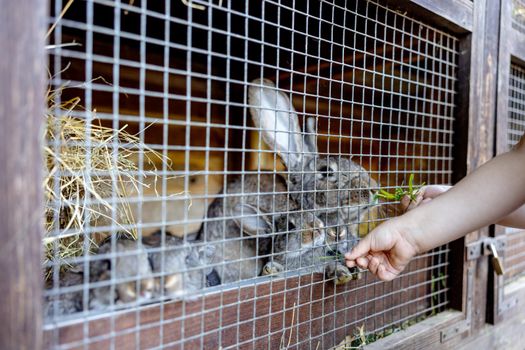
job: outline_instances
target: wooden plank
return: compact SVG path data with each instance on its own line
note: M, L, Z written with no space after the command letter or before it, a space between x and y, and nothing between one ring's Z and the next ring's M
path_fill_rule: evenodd
M469 119L469 154L467 160L468 172L472 171L493 157L494 153L495 137L494 133L496 113L498 66L498 54L500 1L474 1L474 28L472 40L471 97ZM472 294L468 296L472 298L472 310L469 310L472 323L471 334L477 334L486 322L487 296L487 280L489 271L488 259L467 262L468 267L472 269L475 277ZM489 229L483 229L466 237L466 245L482 237L489 235Z
M1 166L0 187L0 239L2 243L0 250L0 292L2 299L0 306L0 349L40 349L42 343L41 322L41 287L42 281L41 258L42 217L43 213L42 178L41 127L44 114L45 69L46 61L44 54L44 37L46 9L46 2L34 0L3 0L0 14L0 45L5 55L0 61L0 162Z
M429 348L432 343L434 347L438 344L440 344L440 334L442 330L456 323L461 321L464 317L463 313L459 311L447 311L429 318L413 326L382 339L367 346L366 347L367 350L394 349L412 349L416 350L424 348Z
M471 1L465 0L448 0L444 1L422 0L412 0L412 2L440 16L461 28L462 28L468 31L473 31L473 5Z
M512 54L512 59L519 63L520 65L524 66L525 60L525 34L522 33L515 30L513 30L513 39L507 41L513 44L509 46L511 56Z
M525 285L523 281L518 281L515 286L509 286L504 289L516 289L512 292L504 297L508 298L517 298L518 303L510 309L503 319L496 325L485 324L477 336L469 338L469 342L457 348L463 350L492 349L504 349L515 350L522 349L525 342L525 334L523 330L525 326L525 303L522 302L525 300Z
M411 14L416 16L416 18L425 18L425 22L429 22L435 25L449 30L456 33L463 33L472 32L474 27L473 8L473 2L466 0L443 0L439 1L427 0L387 0L387 3L395 8L400 8L408 10Z
M512 22L512 1L503 0L501 3L501 18L499 42L498 83L497 117L496 132L496 152L499 154L508 151L507 141L508 119L509 84L511 61L511 52L514 39L516 39L514 31L511 26Z
M497 154L505 153L508 149L507 142L508 118L509 84L511 61L511 48L513 44L514 31L512 28L512 1L508 0L502 0L500 3L500 20L497 26L500 28L498 40L499 44L498 73L498 88L497 109L496 113L497 117L495 125L496 130L495 135L495 149ZM503 279L499 279L494 273L490 266L488 276L489 280L487 296L489 306L487 310L487 321L493 324L503 321L502 316L499 311L501 302L504 301L503 288ZM493 235L498 236L505 235L505 229L497 225L493 230Z
M505 272L504 279L506 284L524 274L525 270L525 231L521 231L519 232L507 233L506 245L504 254L504 258Z

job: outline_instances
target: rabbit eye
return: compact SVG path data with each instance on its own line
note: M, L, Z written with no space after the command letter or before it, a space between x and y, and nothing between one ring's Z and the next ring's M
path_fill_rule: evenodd
M329 164L331 165L326 165L321 167L318 169L319 175L319 177L323 178L327 178L331 180L336 180L337 174L337 165L335 164Z
M332 169L327 166L324 166L320 168L319 171L323 176L328 177L332 176L334 175L332 171Z

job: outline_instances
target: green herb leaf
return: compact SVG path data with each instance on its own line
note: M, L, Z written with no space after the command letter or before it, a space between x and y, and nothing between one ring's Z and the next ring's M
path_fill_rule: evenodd
M414 185L414 175L413 173L409 175L408 185L408 189L404 189L403 187L398 187L394 189L394 193L391 193L383 189L381 189L375 193L374 198L376 200L380 198L390 201L401 201L403 197L408 196L411 201L415 201L417 197L419 191L421 187L425 185L425 182L420 185Z

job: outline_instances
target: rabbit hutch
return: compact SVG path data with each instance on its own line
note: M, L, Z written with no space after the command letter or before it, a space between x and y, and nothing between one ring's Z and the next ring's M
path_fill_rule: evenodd
M343 255L380 223L403 213L395 192L415 193L422 184L452 185L495 155L511 148L525 132L525 3L521 0L395 0L273 0L251 1L207 0L6 0L0 13L1 41L9 58L0 65L2 190L0 232L7 243L0 258L4 279L3 327L0 331L2 348L89 349L93 348L248 349L452 348L481 339L497 343L505 328L522 311L525 298L525 232L494 225L414 258L402 274L391 282L382 282L367 271L345 267ZM502 275L490 264L496 251L503 265Z

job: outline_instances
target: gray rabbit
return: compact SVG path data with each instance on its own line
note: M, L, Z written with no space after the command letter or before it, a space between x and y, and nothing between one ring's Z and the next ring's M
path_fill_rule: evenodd
M213 201L208 210L207 217L199 232L199 239L215 248L215 254L212 262L219 276L222 283L229 283L245 279L254 278L260 274L264 262L259 253L269 251L271 242L268 235L268 224L259 213L284 213L297 210L297 204L288 198L286 181L279 175L265 174L248 174L242 177L235 177L228 180L225 187L218 198Z
M142 246L135 241L124 239L118 239L115 245L115 257L113 266L110 258L94 259L88 262L89 270L88 300L84 300L84 263L79 263L68 271L61 273L59 277L59 285L61 289L71 289L71 291L58 294L49 296L45 298L44 312L47 317L76 313L85 309L92 309L101 310L106 309L114 303L126 303L138 300L146 300L151 298L154 286L147 253ZM111 250L111 243L109 240L100 246L97 254L108 254ZM112 294L110 285L112 274L118 282ZM137 278L139 282L137 293Z
M110 280L114 274L117 283L116 288L117 295L112 295L110 286L93 289L93 297L90 301L90 307L96 309L105 308L115 300L119 303L128 303L138 301L144 301L152 298L154 290L154 281L146 247L138 241L123 239L118 239L115 243L115 249L113 253L112 249L112 245L110 240L101 245L97 254L106 254L115 253L114 266L111 265L112 261L108 256L109 266L112 267L98 276L99 280Z
M322 264L320 262L320 252L324 251L326 238L324 223L310 212L300 212L299 211L278 215L263 215L268 226L267 231L274 232L272 239L271 251L268 252L269 256L269 260L264 266L261 274L266 275L277 274L287 270L295 270L308 268L308 271L319 272L323 272Z
M60 294L46 296L44 302L44 314L46 318L51 318L54 316L72 314L83 310L83 294L81 289L83 282L83 274L81 270L77 269L72 269L72 270L61 273L59 277ZM61 291L67 287L77 287L75 291L65 292Z
M156 276L155 281L155 288L156 292L163 296L172 297L188 296L193 292L200 290L208 286L219 284L221 282L213 275L217 273L210 266L215 250L214 246L209 245L205 245L198 241L189 241L166 233L163 241L161 232L159 231L152 235L143 239L144 243L151 248L149 254L153 271Z
M359 275L353 275L340 260L339 252L346 244L347 226L340 223L330 226L326 225L317 217L310 213L298 213L287 218L283 216L276 221L275 226L275 232L290 232L285 235L278 235L274 238L272 255L263 268L262 275L273 275L294 269L299 270L304 273L322 273L329 279L334 279L336 284L344 284L354 277L358 279ZM299 220L305 219L299 214L308 215L308 222L316 222L316 226L323 227L324 234L319 236L324 239L314 241L316 244L304 244L304 240L300 238L306 234L307 236L311 235L308 230L302 232L302 236L295 231Z
M302 209L315 210L317 215L330 226L347 226L335 234L333 242L326 242L329 246L334 247L341 253L346 253L351 247L348 243L356 241L356 233L349 230L350 225L359 221L360 215L371 203L370 185L373 181L365 169L347 157L318 155L316 140L315 118L306 118L306 130L302 134L299 124L297 113L286 95L277 89L272 81L265 79L258 79L253 81L249 89L249 102L252 119L256 127L260 129L265 143L280 156L289 171L288 184L291 200L302 205ZM347 268L341 265L338 269L351 275Z

